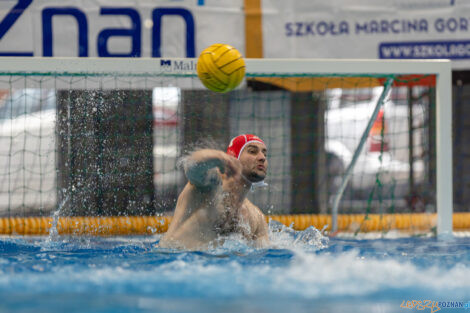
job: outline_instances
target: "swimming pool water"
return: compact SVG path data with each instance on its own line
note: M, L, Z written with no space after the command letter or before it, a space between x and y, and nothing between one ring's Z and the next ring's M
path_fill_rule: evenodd
M456 238L443 241L435 238L407 238L367 240L332 238L328 239L311 229L304 232L272 228L273 248L256 250L234 237L228 238L224 246L205 252L174 251L155 247L160 237L105 238L99 237L0 237L0 312L244 312L418 312L417 308L401 308L403 301L424 300L466 303L470 300L470 238ZM470 312L468 308L441 308L440 312ZM428 307L421 312L432 312Z

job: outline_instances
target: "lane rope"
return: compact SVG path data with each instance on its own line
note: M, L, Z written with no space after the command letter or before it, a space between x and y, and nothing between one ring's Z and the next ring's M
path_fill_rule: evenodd
M57 222L57 232L61 235L121 236L126 235L149 235L166 232L171 221L171 216L131 216L127 217L117 216L109 217L60 217ZM338 215L338 232L373 232L394 230L411 232L424 231L430 231L437 226L437 214L414 213L412 214L390 214L386 215L372 214L367 215L367 220L365 214ZM53 224L53 217L5 217L0 219L0 235L48 235ZM266 216L267 221L274 220L282 223L287 226L291 226L296 230L303 230L311 226L321 230L327 225L326 230L331 231L331 215L299 214L297 215L270 215ZM454 231L470 230L470 213L453 213L453 227Z

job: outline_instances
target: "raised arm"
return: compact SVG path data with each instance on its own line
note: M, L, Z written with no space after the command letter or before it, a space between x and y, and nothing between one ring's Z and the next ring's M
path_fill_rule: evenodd
M201 188L211 188L220 184L221 182L221 173L230 176L241 172L241 163L236 159L221 151L208 149L202 149L204 150L199 150L190 155L186 160L184 167L185 174L192 185Z

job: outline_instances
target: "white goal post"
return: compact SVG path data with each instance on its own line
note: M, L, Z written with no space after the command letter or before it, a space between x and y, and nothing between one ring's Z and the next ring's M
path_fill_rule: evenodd
M447 60L359 60L333 59L246 59L246 72L248 76L254 74L270 74L275 73L290 74L303 73L317 76L324 75L346 76L376 74L384 75L403 74L413 74L436 75L436 168L437 184L436 188L437 224L437 233L440 235L452 233L453 194L452 151L452 127L451 62ZM86 73L90 75L103 73L108 74L123 74L136 75L153 73L174 76L192 77L196 76L196 67L197 59L186 59L170 58L166 59L146 58L55 58L20 57L16 58L0 58L0 73L4 75L9 73L25 75L29 73L51 75L63 73L72 74L81 74ZM202 84L193 82L192 86L199 84L202 89Z

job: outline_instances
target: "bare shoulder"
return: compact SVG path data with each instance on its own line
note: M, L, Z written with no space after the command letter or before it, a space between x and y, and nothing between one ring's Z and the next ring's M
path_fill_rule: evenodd
M259 208L247 199L244 200L244 206L248 212L247 213L249 217L250 221L251 229L252 231L251 236L254 241L254 245L261 248L267 246L269 242L269 234L268 225L266 221L266 217Z
M255 214L258 215L264 216L264 215L260 209L248 199L246 199L244 200L244 204L250 211L250 212Z
M267 225L266 221L266 217L260 209L260 208L253 204L250 200L246 199L244 201L244 205L246 208L248 212L247 212L253 224L257 225L257 228L266 226Z

